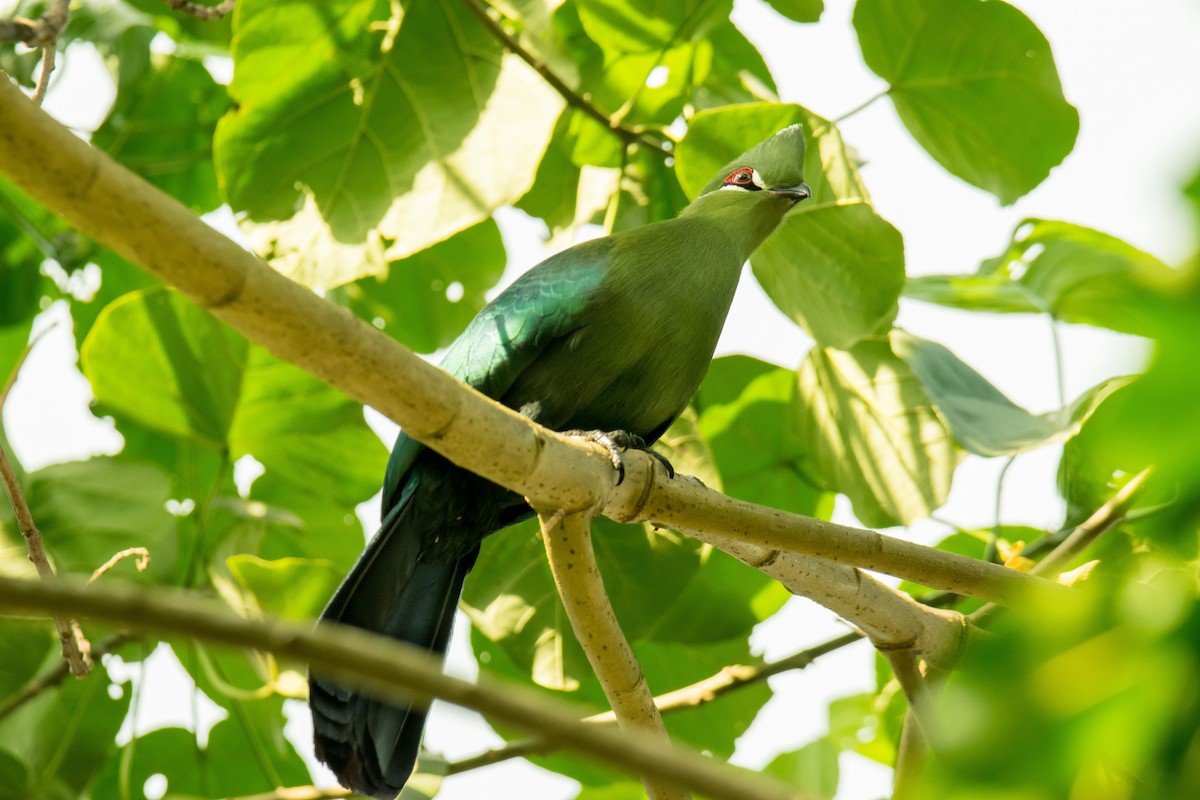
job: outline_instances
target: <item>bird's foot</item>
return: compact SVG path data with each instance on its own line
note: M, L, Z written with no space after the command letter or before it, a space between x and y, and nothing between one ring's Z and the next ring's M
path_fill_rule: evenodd
M641 450L662 463L666 470L669 478L675 478L675 470L667 458L649 447L641 436L622 430L609 431L591 430L567 430L564 434L602 445L608 452L612 463L618 474L617 486L624 481L625 472L622 454L629 450Z

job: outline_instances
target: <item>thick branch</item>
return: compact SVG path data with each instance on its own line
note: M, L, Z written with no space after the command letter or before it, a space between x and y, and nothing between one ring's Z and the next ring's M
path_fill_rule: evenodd
M212 21L223 17L232 12L236 4L235 0L225 0L214 6L210 6L188 0L164 0L165 4L174 10L178 10L204 21Z
M669 748L670 741L639 664L617 620L603 583L592 545L590 529L591 513L580 512L572 514L539 514L543 539L554 580L575 633L611 706L619 727L624 731L640 731ZM642 776L649 800L690 800L690 795L674 786L663 786L648 776Z
M290 281L203 223L191 211L84 143L28 101L15 87L0 81L0 172L56 213L123 256L140 265L281 358L298 365L357 400L373 406L404 427L411 436L464 467L529 498L536 507L574 511L604 505L604 514L623 521L650 520L695 531L706 531L772 549L787 550L894 574L933 587L1010 603L1026 591L1068 591L1043 580L1000 567L880 535L735 501L687 480L654 481L645 454L627 453L627 469L641 462L641 480L626 479L615 491L611 462L599 446L577 442L543 428L464 385L357 318Z
M683 748L669 749L640 731L619 731L580 722L569 706L523 687L484 678L476 685L442 674L441 661L423 650L346 626L321 624L313 631L308 625L241 618L217 603L191 593L153 588L86 587L75 581L33 581L0 577L0 606L56 614L72 613L110 622L132 630L197 639L238 648L248 648L306 662L331 679L399 704L436 697L474 710L522 729L550 737L565 748L633 773L651 775L657 780L694 789L706 796L731 800L795 800L800 796L775 783L741 772Z

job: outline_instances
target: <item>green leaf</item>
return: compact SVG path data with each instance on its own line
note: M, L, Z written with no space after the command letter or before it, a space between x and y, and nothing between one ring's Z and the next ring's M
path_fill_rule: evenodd
M158 280L113 252L103 248L97 248L89 262L99 268L100 286L94 293L86 296L71 296L69 300L76 346L81 349L87 336L100 314L110 303L133 291L159 287L163 285Z
M708 442L719 471L724 492L744 500L810 516L827 517L832 511L832 496L814 486L806 472L806 452L792 412L796 387L795 372L746 356L728 356L713 361L694 403L699 407L699 430Z
M702 83L693 86L694 93L692 103L698 111L739 103L777 99L777 89L770 71L758 50L745 37L731 21L725 21L714 27L703 40L697 43L697 56L712 62Z
M127 294L102 311L81 349L81 362L97 400L112 410L168 434L197 440L217 449L224 444L238 399L240 377L245 365L247 347L245 339L178 294L170 291L151 290Z
M797 22L808 23L817 22L824 10L824 0L768 0L769 4L782 15Z
M849 351L813 348L798 371L797 413L802 434L814 465L827 487L848 495L860 520L870 527L905 524L927 517L945 501L959 457L946 427L939 419L913 370L892 352L887 340L866 340Z
M127 417L141 425L239 457L249 453L280 478L349 507L376 491L387 452L364 422L361 406L299 369L272 356L260 347L248 347L245 339L171 290L149 290L127 294L102 312L82 348L81 359L97 400L118 416Z
M1046 414L1035 415L1016 405L978 373L959 359L946 347L895 329L890 336L893 350L916 374L959 445L968 451L985 457L1012 455L1066 440L1078 432L1080 426L1102 400L1117 389L1129 383L1129 379L1106 380L1063 409Z
M961 0L860 0L855 7L853 21L866 64L889 84L888 92L900 117L915 139L949 172L997 196L1003 204L1010 204L1039 184L1073 148L1080 121L1077 112L1064 98L1049 44L1034 24L1018 10L999 0L968 2Z
M129 708L130 698L127 684L110 694L110 681L103 666L97 662L89 678L81 680L69 680L40 694L0 722L0 751L8 751L23 763L30 775L30 785L44 791L37 797L78 797L93 780L115 747L114 741Z
M308 285L327 289L381 271L384 265L419 251L485 219L495 208L518 199L530 186L563 102L529 66L503 48L460 3L410 2L390 4L373 0L344 0L320 4L253 0L239 4L234 41L235 76L229 90L238 106L217 126L216 159L225 197L234 210L248 213L247 230L258 251L269 254L276 268Z
M212 158L212 142L217 122L230 104L224 88L217 84L202 63L191 59L160 55L151 58L131 75L122 74L116 101L105 122L92 136L92 143L164 191L201 213L221 205ZM123 73L128 69L129 61L123 58L120 63Z
M694 197L715 173L748 147L798 120L810 135L804 173L814 195L796 207L750 259L756 276L774 303L820 343L846 349L865 336L885 331L898 311L897 301L904 281L903 241L898 231L874 212L852 156L833 123L794 105L763 103L721 108L696 114L677 150L676 171L687 193Z
M809 796L832 799L836 793L839 781L838 752L828 738L820 738L794 751L781 754L772 760L763 770L765 774L779 778L793 789L807 792Z
M234 416L228 431L228 445L234 458L250 453L279 478L306 490L334 500L349 509L378 490L388 451L365 423L361 406L304 371L273 356L258 346L249 350Z
M729 17L733 0L633 0L578 0L579 17L588 36L604 49L630 53L663 50L674 44L690 41L703 35L712 26Z
M125 463L109 457L94 457L87 460L52 465L30 474L27 499L33 516L44 535L47 551L60 571L89 576L115 554L130 547L145 547L150 551L151 561L146 573L137 573L129 563L116 566L111 574L127 579L168 583L174 571L177 552L174 520L164 507L169 497L169 481L161 470L149 465Z
M258 609L267 614L286 619L301 621L313 620L317 618L340 581L341 573L329 560L319 559L287 558L269 561L247 553L228 557L226 564L240 586L251 595Z
M29 772L25 765L10 752L0 750L0 800L32 800L38 795L34 795L34 788L30 786L30 777Z
M847 349L866 336L887 331L898 312L897 302L904 280L903 240L898 230L877 215L867 202L838 205L815 206L791 213L777 231L750 257L755 275L775 304L809 333L819 344Z
M35 622L2 618L0 622L0 698L6 698L16 693L37 675L48 656L57 651L53 626L43 619Z
M956 308L1003 313L1045 312L1064 322L1087 324L1140 335L1152 333L1156 324L1152 313L1147 310L1149 294L1174 283L1176 272L1156 258L1106 234L1072 223L1028 218L1018 225L1006 250L994 258L986 260L975 275L932 275L911 279L905 289L907 296Z
M486 303L486 292L498 282L504 270L506 255L497 224L489 219L423 251L388 265L387 274L363 278L340 289L351 310L418 352L431 353L450 344Z

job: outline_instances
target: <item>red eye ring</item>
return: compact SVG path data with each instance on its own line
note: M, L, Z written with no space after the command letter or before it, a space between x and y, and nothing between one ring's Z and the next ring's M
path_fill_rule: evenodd
M754 170L750 167L744 167L736 170L729 175L724 181L724 185L755 190L760 188L755 182Z

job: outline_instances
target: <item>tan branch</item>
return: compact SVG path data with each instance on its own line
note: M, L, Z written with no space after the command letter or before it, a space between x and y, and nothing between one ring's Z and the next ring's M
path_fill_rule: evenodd
M139 264L284 360L292 362L399 423L413 437L462 466L529 498L538 507L575 511L603 505L604 515L624 521L646 520L694 531L706 531L771 549L792 551L898 575L933 587L1010 603L1026 592L1068 591L1047 581L1001 567L876 534L735 501L689 480L655 481L645 454L627 453L627 470L641 463L641 479L628 478L614 490L614 470L599 446L578 442L545 429L462 384L353 315L283 277L199 220L192 212L80 140L34 106L14 87L0 84L0 171L48 208L131 261Z
M235 0L225 0L214 6L210 6L188 0L164 0L165 4L172 9L186 13L204 21L209 21L222 18L232 12L236 4Z
M638 661L621 629L607 595L593 549L590 530L591 514L585 511L571 514L555 513L551 514L539 513L542 535L555 583L576 636L609 702L621 731L640 731L656 740L664 747L670 747L670 741ZM690 795L674 786L665 786L644 774L643 779L649 800L690 800Z
M315 628L285 621L244 619L208 598L187 592L143 587L132 590L121 587L82 584L62 579L50 582L0 577L0 607L58 614L77 614L121 625L132 630L197 639L236 648L248 648L306 662L333 680L397 703L425 702L434 697L471 709L521 729L549 737L564 747L631 773L650 775L656 780L693 789L709 797L731 800L795 800L802 796L774 782L724 765L687 748L664 748L655 738L636 730L621 731L580 722L568 705L521 686L481 678L474 684L442 674L441 660L417 648L346 626L320 624Z
M229 798L229 800L338 800L342 798L356 798L361 797L348 790L340 787L323 788L314 786L297 786L293 787L281 787L269 792L235 798Z

